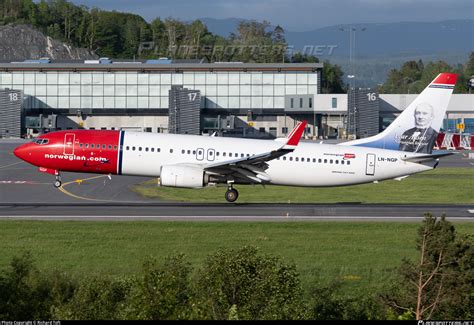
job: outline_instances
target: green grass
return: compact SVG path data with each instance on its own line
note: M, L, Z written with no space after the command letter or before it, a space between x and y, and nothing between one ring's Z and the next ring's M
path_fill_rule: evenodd
M237 185L236 187L239 191L239 203L265 202L272 203L328 203L349 202L372 203L413 203L428 204L432 203L459 204L474 204L474 168L439 168L434 170L410 176L401 181L391 180L375 183L343 187L325 188L311 188L280 186L268 186L264 187L257 185ZM179 202L225 202L224 195L226 189L222 187L208 187L201 189L192 189L157 187L157 180L152 180L133 187L132 190L147 198Z
M417 255L415 242L418 223L386 222L214 222L152 222L148 221L96 222L68 221L16 221L10 220L0 222L0 269L5 268L13 257L27 250L32 252L40 269L49 271L58 269L76 276L90 276L96 274L120 275L138 272L144 259L150 256L159 258L184 252L196 270L207 256L220 248L239 248L245 245L259 246L261 252L281 257L287 262L295 263L304 287L308 289L313 284L321 282L326 283L334 279L343 279L348 292L369 294L385 283L390 269L400 264L402 258L414 259ZM458 233L474 234L474 223L455 223Z

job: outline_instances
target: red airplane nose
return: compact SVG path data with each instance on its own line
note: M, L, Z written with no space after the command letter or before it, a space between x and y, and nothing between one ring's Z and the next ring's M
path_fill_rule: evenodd
M24 144L20 146L16 148L15 148L13 152L15 156L23 160L27 160L27 156L30 154L30 150L26 147L28 147L28 144Z

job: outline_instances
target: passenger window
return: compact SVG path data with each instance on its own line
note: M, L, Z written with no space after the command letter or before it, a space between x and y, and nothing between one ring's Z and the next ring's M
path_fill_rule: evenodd
M334 163L339 164L339 161L337 160L334 161L336 162Z
M321 163L323 161L320 159L318 159L318 163Z
M112 149L112 145L108 145L108 149Z
M132 148L132 151L135 151L136 149L136 147L134 145Z
M191 151L189 150L187 150L187 154L191 154Z
M235 153L235 157L238 157L238 153Z
M141 151L142 151L142 147L139 147L138 150Z
M232 153L229 153L229 157L232 157Z
M91 148L94 148L95 147L94 144L91 144Z
M88 148L89 146L90 145L86 143L85 146L85 148Z
M343 160L342 159L341 164L344 165L345 161Z
M83 144L81 142L79 146L81 149L83 146Z
M157 152L160 152L161 149L159 148L157 148Z
M130 148L129 146L126 146L126 147L127 152Z
M185 150L183 148L181 152L183 154L185 154Z
M106 149L106 145L104 143L102 146L103 149Z
M152 152L154 152L154 148L152 146L151 151Z
M223 152L223 157L226 157L226 152Z
M148 152L149 150L149 148L147 147L145 147L145 151Z
M307 158L307 162L310 162L310 158Z
M96 147L98 149L100 149L100 144L97 144Z
M245 154L241 153L241 157L244 157L244 155Z
M193 149L192 154L195 155L196 153L195 149L194 151Z
M170 149L170 153L173 153L173 149Z
M292 161L293 161L293 157L289 157L289 160Z
M297 161L298 163L299 159L298 156L297 158L296 156L295 161Z
M114 147L114 150L118 150L116 149L118 148L116 144Z
M347 161L347 165L350 165L350 161Z
M218 152L216 152L216 156L219 156L221 154Z
M286 157L284 155L283 160L286 161Z
M327 163L327 159L324 159L324 163Z
M331 164L333 164L333 160L331 158L330 163Z
M313 158L313 163L316 163L316 158Z

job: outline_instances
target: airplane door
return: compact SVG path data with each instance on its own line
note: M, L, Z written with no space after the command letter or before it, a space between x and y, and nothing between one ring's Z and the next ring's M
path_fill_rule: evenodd
M215 150L213 149L208 149L207 154L207 160L210 161L214 161L215 157Z
M202 148L197 148L196 153L196 159L200 161L202 161L204 158L204 149Z
M75 134L71 133L66 133L64 137L64 149L63 154L66 155L74 155L74 150Z
M366 169L366 175L368 175L373 176L375 173L375 167L376 155L374 154L367 154Z

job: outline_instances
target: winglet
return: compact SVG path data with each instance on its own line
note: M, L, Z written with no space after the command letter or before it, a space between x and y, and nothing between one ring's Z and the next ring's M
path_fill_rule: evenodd
M286 145L289 146L297 146L301 138L307 124L307 120L300 121L297 125L291 132L287 137L288 141L287 139Z

